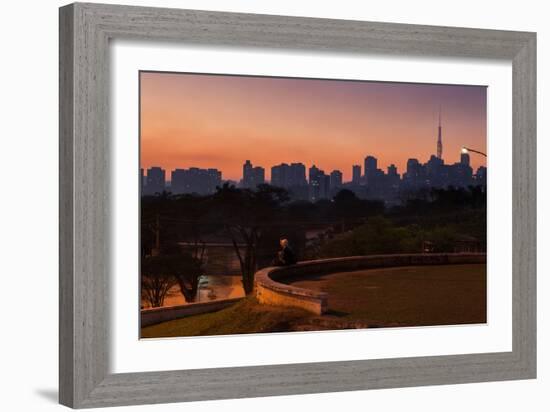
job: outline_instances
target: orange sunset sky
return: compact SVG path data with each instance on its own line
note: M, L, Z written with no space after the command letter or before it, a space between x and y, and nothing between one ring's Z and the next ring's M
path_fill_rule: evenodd
M446 163L458 162L462 145L486 152L486 87L305 79L140 72L140 108L141 168L159 166L166 169L168 181L172 169L195 167L220 169L223 179L241 180L242 165L246 159L266 169L266 179L270 179L270 167L281 163L302 162L308 168L314 164L328 173L336 168L344 173L344 181L350 181L352 164L362 165L367 154L378 158L378 166L384 170L393 162L401 175L405 171L407 159L416 158L425 163L436 150L438 113L441 106L443 134L443 158ZM487 159L471 153L471 162L474 172Z

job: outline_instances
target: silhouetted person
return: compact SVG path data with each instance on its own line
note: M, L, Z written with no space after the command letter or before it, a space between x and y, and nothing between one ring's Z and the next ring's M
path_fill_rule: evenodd
M291 265L297 263L296 256L292 250L289 246L288 240L283 238L280 242L281 249L278 251L277 256L273 263L276 266L282 266Z

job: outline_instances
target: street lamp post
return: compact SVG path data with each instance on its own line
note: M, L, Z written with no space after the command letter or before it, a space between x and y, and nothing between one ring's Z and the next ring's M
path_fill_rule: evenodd
M462 153L464 153L473 152L481 155L485 157L488 155L480 151L465 147L462 147Z

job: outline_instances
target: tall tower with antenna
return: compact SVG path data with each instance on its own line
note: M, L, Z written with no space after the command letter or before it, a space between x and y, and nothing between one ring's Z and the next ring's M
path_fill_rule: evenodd
M442 141L442 135L441 116L441 106L439 109L439 116L438 131L437 150L437 157L440 159L442 159L442 152L443 148Z

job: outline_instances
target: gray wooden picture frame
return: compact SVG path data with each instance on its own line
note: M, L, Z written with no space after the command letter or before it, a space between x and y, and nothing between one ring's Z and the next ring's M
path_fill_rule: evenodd
M60 337L60 403L74 408L267 396L412 386L536 378L536 33L381 23L264 15L76 3L60 8ZM109 43L110 39L136 39L185 42L201 45L226 45L318 51L325 50L358 53L379 53L504 59L513 63L513 348L510 352L279 365L115 374L109 372L108 290L109 250Z

